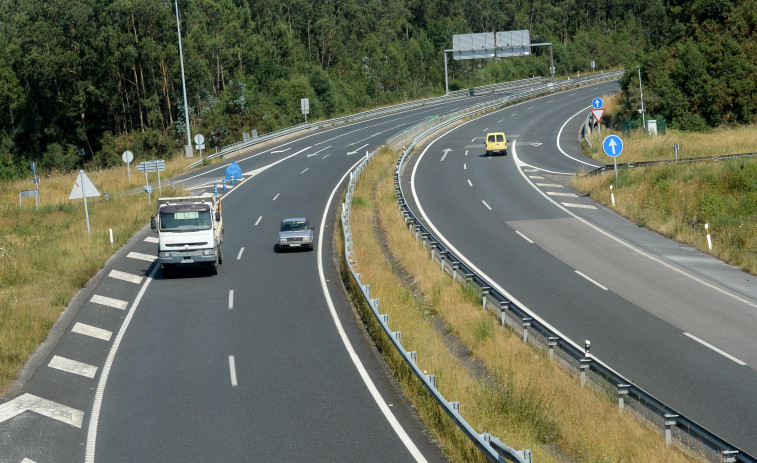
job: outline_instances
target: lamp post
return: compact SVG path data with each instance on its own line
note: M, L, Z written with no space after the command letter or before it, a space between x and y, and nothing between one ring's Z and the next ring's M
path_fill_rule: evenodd
M178 42L179 46L183 94L187 142L185 146L185 153L187 157L193 157L193 153L191 140L190 127L186 88L182 49L178 5L178 0L175 0L175 6L177 25Z
M638 111L641 113L642 117L642 127L644 132L646 133L645 113L645 109L643 99L642 83L641 81L640 66L636 66L638 71L639 84L640 88L641 109Z

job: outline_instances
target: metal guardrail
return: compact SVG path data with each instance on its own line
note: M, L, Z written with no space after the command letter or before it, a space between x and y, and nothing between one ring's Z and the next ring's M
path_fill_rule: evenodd
M451 99L468 97L472 94L477 95L499 92L512 91L517 91L525 88L543 84L546 79L542 77L531 78L489 85L450 92L443 96L413 101L365 111L355 114L338 118L312 123L305 123L285 128L259 136L253 139L245 140L224 146L216 153L212 153L186 167L189 169L198 167L207 159L211 159L222 156L277 138L308 130L312 131L328 127L359 121L365 119L432 104L437 104Z
M757 459L665 404L615 371L589 352L589 344L582 348L574 342L556 332L536 315L520 307L495 289L493 285L464 264L461 259L444 246L415 216L407 205L400 181L405 161L416 145L432 133L464 118L479 116L484 109L490 110L527 98L535 97L537 92L529 92L524 95L515 95L490 108L482 108L449 119L410 137L414 140L404 151L397 165L395 173L395 186L399 207L410 230L431 249L431 258L440 262L441 268L451 274L453 280L475 285L481 295L483 306L499 314L501 326L508 325L514 329L523 331L524 342L528 343L529 333L537 338L537 343L548 349L551 359L557 354L562 363L580 374L582 385L586 382L587 374L591 374L596 382L604 384L616 392L620 410L631 404L636 412L664 429L667 445L675 442L696 452L701 452L713 461L757 463ZM632 399L636 404L626 402Z
M361 274L356 272L355 266L352 235L350 221L352 199L357 179L365 167L375 154L375 151L366 156L350 175L344 202L342 206L341 220L344 239L344 248L345 258L353 278L360 289L375 318L404 361L422 383L425 388L469 439L481 450L488 459L494 462L503 462L507 460L519 463L531 463L530 450L518 451L511 448L489 434L476 432L459 413L459 402L449 402L436 387L436 378L434 374L426 375L417 364L417 351L407 351L402 344L401 331L392 331L389 326L389 314L382 314L379 309L379 298L371 298L370 291L370 284L364 284L361 280Z
M408 351L401 345L401 331L392 331L389 326L389 315L380 313L379 298L370 298L370 284L361 282L361 274L356 271L355 266L357 262L353 260L354 254L350 218L352 199L356 182L365 167L375 154L375 152L366 155L364 160L351 172L344 201L342 205L341 222L345 242L344 247L345 259L354 280L360 289L374 316L397 351L427 390L459 428L490 461L497 462L512 461L518 463L531 463L531 451L527 449L522 451L515 450L489 434L476 432L459 413L459 402L449 402L436 387L436 378L434 374L426 375L417 365L417 353ZM420 135L405 152L398 166L398 173L402 162L418 141L422 140L425 136L444 126L485 111L490 111L503 105L552 92L557 88L564 89L591 82L616 78L623 73L614 73L597 78L586 78L579 81L543 84L514 96L509 96L493 104L489 102L469 108L464 111L444 116L436 116L405 131L390 138L387 143L396 144L410 137ZM395 177L396 188L400 191L398 181ZM432 260L434 256L434 248L432 248ZM444 258L440 257L443 266Z

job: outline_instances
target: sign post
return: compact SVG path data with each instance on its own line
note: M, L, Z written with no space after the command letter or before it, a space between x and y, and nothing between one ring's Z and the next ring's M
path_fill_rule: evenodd
M202 150L205 149L204 140L204 135L197 133L194 138L195 144L195 148L199 150L200 157L202 160Z
M305 123L307 123L307 116L309 113L309 99L307 98L302 98L301 101L301 108L302 112L305 116Z
M131 183L130 170L130 163L133 161L134 157L133 153L131 151L127 150L122 154L122 158L125 163L127 163L127 168L128 180L129 184Z
M40 180L37 175L37 162L31 162L30 164L33 174L33 182L35 185L35 201L36 209L38 212L39 208L39 186Z
M137 170L145 172L146 180L146 185L149 185L148 178L148 172L158 172L159 189L161 189L160 171L165 171L165 160L155 160L153 161L144 161L136 166Z
M616 179L616 182L618 178L617 167L617 163L616 159L618 155L622 152L623 148L623 142L618 136L614 135L610 135L604 139L603 144L603 149L605 153L613 158L614 162L614 167Z
M86 218L88 235L91 235L91 230L89 216L88 212L87 197L93 197L100 196L99 192L83 170L80 170L79 175L70 194L69 199L74 199L83 198Z

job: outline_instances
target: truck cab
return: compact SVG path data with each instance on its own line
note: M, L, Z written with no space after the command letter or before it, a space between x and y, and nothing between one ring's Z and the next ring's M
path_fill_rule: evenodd
M211 194L196 196L164 198L159 198L157 211L151 218L151 228L158 233L158 260L166 277L176 265L197 264L207 265L213 274L217 274L217 268L223 261L221 244L223 228L220 199Z

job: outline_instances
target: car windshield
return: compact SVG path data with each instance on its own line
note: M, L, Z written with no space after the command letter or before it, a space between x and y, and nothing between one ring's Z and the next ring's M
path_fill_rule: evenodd
M211 228L211 220L210 211L186 211L184 212L172 212L160 214L160 231L179 232L206 230Z
M281 223L281 231L304 231L309 230L309 226L307 221L286 221Z

